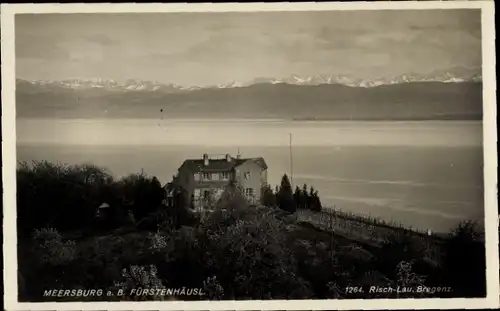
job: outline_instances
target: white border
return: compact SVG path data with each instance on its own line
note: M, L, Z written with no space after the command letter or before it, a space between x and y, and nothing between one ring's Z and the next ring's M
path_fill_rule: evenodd
M178 310L333 310L361 309L365 310L382 309L451 309L495 308L500 307L499 294L499 267L497 193L496 107L495 45L494 1L409 1L407 2L354 2L332 3L264 3L147 4L1 4L2 97L2 145L3 163L2 174L4 189L3 203L4 209L4 296L5 310ZM483 122L484 144L485 223L487 251L487 297L475 299L394 299L340 300L281 300L261 301L137 302L51 303L18 303L17 298L16 205L16 151L15 94L14 13L95 13L182 12L210 12L289 11L353 10L378 10L459 9L457 8L482 9L483 100L484 114Z

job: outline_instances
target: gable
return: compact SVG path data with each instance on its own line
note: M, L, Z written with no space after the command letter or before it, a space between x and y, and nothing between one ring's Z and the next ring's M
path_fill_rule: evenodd
M255 159L246 159L245 161L235 167L237 169L243 169L255 171L261 171L267 169L267 165L264 163L266 162L258 161Z

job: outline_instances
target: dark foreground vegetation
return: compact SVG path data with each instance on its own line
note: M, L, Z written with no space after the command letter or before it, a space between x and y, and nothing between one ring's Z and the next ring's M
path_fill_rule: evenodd
M283 299L449 297L485 297L485 254L484 239L472 222L462 223L447 237L432 243L413 231L382 226L373 220L329 213L332 226L324 227L313 218L323 213L318 193L306 187L292 191L286 175L277 190L266 188L260 205L250 205L236 187L230 186L214 205L214 212L207 214L196 214L187 205L181 190L176 194L174 207L163 206L164 191L157 179L140 174L116 180L105 170L92 165L72 166L42 162L29 165L22 162L17 171L19 290L19 301L119 300L218 299ZM103 289L103 296L44 297L44 291L54 289L74 290ZM171 295L159 295L155 292L147 295L106 296L107 291L114 293L121 289L126 293L138 289L187 289ZM106 218L96 218L96 211L104 201L111 207ZM374 286L379 289L391 287L400 291L387 292L372 290ZM426 249L431 243L437 255L429 257ZM193 288L203 295L193 295ZM342 220L350 225L338 225ZM377 236L373 240L362 236Z

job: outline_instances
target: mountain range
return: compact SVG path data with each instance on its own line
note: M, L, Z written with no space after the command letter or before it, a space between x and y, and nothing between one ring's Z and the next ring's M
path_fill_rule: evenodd
M316 120L482 120L482 84L480 75L469 72L459 75L446 71L428 75L404 75L385 79L371 80L354 79L346 76L314 76L308 77L292 76L285 79L256 79L248 83L236 83L208 86L185 86L140 80L129 80L123 83L101 79L74 79L58 81L30 81L18 79L16 83L16 113L18 118L151 118L238 118Z
M480 70L476 68L455 67L447 70L442 70L436 71L426 74L413 73L387 77L382 77L374 79L367 79L359 78L348 75L321 75L305 76L293 75L278 79L261 77L245 82L233 82L210 85L199 86L195 85L183 85L172 83L164 83L139 79L130 79L120 82L110 79L103 79L99 78L89 79L67 79L54 81L52 80L18 80L25 83L43 87L50 88L83 89L103 89L117 91L147 91L170 92L190 91L206 88L226 88L247 87L256 84L280 84L303 85L310 85L337 84L355 87L374 87L382 85L389 85L413 82L441 82L445 83L468 82L481 82L481 77Z

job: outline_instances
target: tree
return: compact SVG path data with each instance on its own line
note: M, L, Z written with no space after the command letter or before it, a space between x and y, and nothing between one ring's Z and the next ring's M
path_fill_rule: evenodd
M297 185L296 187L293 195L295 204L297 208L298 209L302 208L302 195L301 190Z
M53 227L61 231L90 228L94 226L96 208L102 203L102 197L111 196L113 180L112 176L103 168L91 165L52 164L46 161L34 162L30 165L24 162L20 163L17 172L17 219L18 233L22 235L29 235L34 228Z
M282 178L277 201L280 208L286 211L293 213L296 211L296 206L294 201L292 188L289 179L287 175L285 174Z
M483 234L475 222L468 221L460 223L451 233L444 246L444 256L442 265L445 275L445 279L449 286L453 287L455 292L465 297L484 297L486 290L486 261L485 244Z
M165 197L165 193L160 183L156 177L150 179L143 175L138 175L126 182L132 182L132 189L134 200L135 209L134 213L138 220L152 213L156 212Z
M309 209L309 196L308 191L307 184L304 183L303 185L302 192L302 208L307 209Z
M276 204L276 197L273 191L269 185L266 185L262 187L262 189L261 204L270 207L274 207Z
M160 181L154 176L151 181L151 192L153 204L157 204L156 205L160 203L164 200L166 195L165 190L161 185Z
M188 198L188 191L181 187L174 189L174 205L173 203L174 208L186 208L190 206Z
M315 211L316 212L320 212L322 209L322 205L321 200L320 200L318 191L316 189L313 194L311 200L313 204L312 205L311 210Z
M316 209L316 201L314 195L315 191L314 187L311 186L308 195L307 199L308 203L308 209L315 211Z
M194 193L193 195L192 193L191 198L189 206L190 209L193 210L195 209L195 203L194 205L195 199Z

